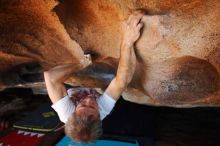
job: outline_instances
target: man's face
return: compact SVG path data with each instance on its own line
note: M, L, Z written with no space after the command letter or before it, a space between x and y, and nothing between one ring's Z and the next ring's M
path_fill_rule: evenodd
M99 114L98 105L95 98L91 95L89 95L83 99L76 107L75 113L78 115L82 115L93 116L94 118L95 119L99 117Z

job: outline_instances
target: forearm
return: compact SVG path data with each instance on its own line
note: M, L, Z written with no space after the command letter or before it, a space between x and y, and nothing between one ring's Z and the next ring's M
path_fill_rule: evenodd
M67 64L63 65L57 66L53 68L48 71L45 72L47 78L45 79L49 79L51 82L58 83L63 83L75 72L82 68L82 65L78 64Z
M121 48L121 54L118 67L116 76L117 80L121 82L127 86L130 82L133 76L136 66L136 58L134 50L134 44L129 44L129 45L123 42L122 41Z
M76 72L83 69L84 68L88 66L92 63L90 54L86 54L88 55L80 55L82 56L80 62L78 63L72 63L60 65L53 68L48 71L44 72L49 75L51 81L55 82L62 83L68 79L72 74L74 72ZM81 56L79 55L83 53L79 53L78 56Z
M105 91L105 93L111 97L115 100L117 101L122 93L126 88L125 84L121 83L120 81L115 78L114 78L109 85Z
M105 92L106 94L110 96L117 101L118 100L120 96L127 87L131 80L133 75L136 63L136 57L135 57L133 44L129 45L123 44L122 42L121 49L121 53L122 54L120 57L119 63L116 76L111 82L107 88Z

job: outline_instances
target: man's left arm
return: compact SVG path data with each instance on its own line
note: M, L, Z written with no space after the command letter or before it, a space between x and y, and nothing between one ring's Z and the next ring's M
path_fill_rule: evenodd
M53 68L48 71L45 71L44 73L44 77L46 86L48 93L49 96L53 104L54 103L55 103L61 99L68 94L65 88L64 83L72 74L74 72L79 71L79 69L85 68L89 64L92 62L87 58L85 58L85 62L83 62L80 64L67 64L58 66Z
M120 51L120 58L116 76L111 82L105 91L106 94L111 97L116 101L117 101L122 93L127 87L128 85L131 81L136 68L136 57L134 49L134 45L140 36L140 30L143 26L143 25L140 21L144 14L142 11L136 11L128 18L127 22L124 23L123 28L123 37L121 46Z

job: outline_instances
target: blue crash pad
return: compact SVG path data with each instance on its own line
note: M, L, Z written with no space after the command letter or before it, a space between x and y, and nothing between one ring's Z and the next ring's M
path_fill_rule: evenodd
M62 139L55 145L58 146L139 146L139 143L138 145L137 141L128 142L126 141L110 140L98 140L94 143L89 144L79 143L76 142L70 139L70 138L66 136Z

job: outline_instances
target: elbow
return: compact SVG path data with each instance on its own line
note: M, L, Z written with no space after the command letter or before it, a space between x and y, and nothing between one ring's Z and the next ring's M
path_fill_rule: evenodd
M52 83L56 82L54 78L53 77L53 73L52 75L51 71L45 71L44 74L44 78L46 82L48 82Z

